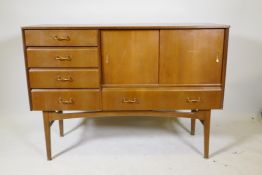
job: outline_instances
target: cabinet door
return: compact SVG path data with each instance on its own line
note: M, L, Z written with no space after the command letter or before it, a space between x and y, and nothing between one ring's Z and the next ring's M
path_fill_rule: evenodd
M223 56L224 29L185 29L183 30L161 30L160 33L160 84L173 84L182 85L221 84L221 76Z
M102 55L103 77L103 83L106 84L158 84L158 74L159 40L159 30L102 30Z

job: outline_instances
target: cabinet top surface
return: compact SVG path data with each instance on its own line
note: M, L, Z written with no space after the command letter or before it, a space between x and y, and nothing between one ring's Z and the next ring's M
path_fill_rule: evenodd
M200 28L198 29L205 28L215 28L213 29L220 28L228 28L231 26L227 25L216 24L206 23L189 23L191 24L183 23L139 23L135 24L82 24L84 25L76 24L47 24L39 25L23 26L22 29L171 29L190 28Z

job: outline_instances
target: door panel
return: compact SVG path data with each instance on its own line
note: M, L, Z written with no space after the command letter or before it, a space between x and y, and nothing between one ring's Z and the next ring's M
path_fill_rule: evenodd
M185 29L183 30L160 30L160 76L159 78L160 84L168 84L189 85L212 84L221 84L221 76L223 56L224 29Z
M106 84L158 84L158 74L159 40L159 30L103 30L102 33L102 54L103 76L103 83Z

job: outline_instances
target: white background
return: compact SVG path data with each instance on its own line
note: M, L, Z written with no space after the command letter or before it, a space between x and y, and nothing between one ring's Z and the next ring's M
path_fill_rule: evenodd
M212 174L216 175L227 174L233 175L246 174L261 175L262 149L261 145L262 139L262 121L259 117L262 107L262 0L256 0L132 0L128 1L120 0L16 0L0 0L0 173L5 175L30 174L91 174L152 175L167 174ZM50 162L46 161L46 157L41 112L30 112L29 107L20 27L25 25L44 24L84 24L95 23L99 24L116 23L218 23L231 25L230 34L226 86L224 109L212 112L210 159L202 159L203 147L203 130L199 121L197 122L196 131L196 136L192 137L187 132L190 125L189 120L183 119L176 120L168 118L164 119L138 118L79 119L65 121L65 137L59 139L57 121L52 128L52 151L55 158Z
M224 110L213 112L213 116L217 116L221 118L243 117L258 116L262 108L262 9L262 1L258 0L182 0L134 0L130 1L118 0L47 0L43 1L31 0L16 1L14 0L0 0L0 107L1 115L5 113L26 114L30 115L26 86L26 81L20 27L22 26L36 24L58 24L119 23L207 23L218 23L231 25L230 34L227 72L226 87L224 106Z

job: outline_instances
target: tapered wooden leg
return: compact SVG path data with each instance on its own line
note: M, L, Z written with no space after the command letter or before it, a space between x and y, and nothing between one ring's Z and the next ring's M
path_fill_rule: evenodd
M51 151L51 141L50 126L51 128L49 118L49 112L43 112L43 118L44 128L45 134L46 148L47 158L48 160L52 160Z
M195 129L196 119L191 119L191 135L195 135Z
M205 112L204 115L205 115L203 123L204 125L204 158L208 158L209 156L209 145L210 129L210 117L211 111L209 110Z
M64 135L64 125L63 127L64 123L63 125L63 120L59 120L59 124L60 136L63 137Z

